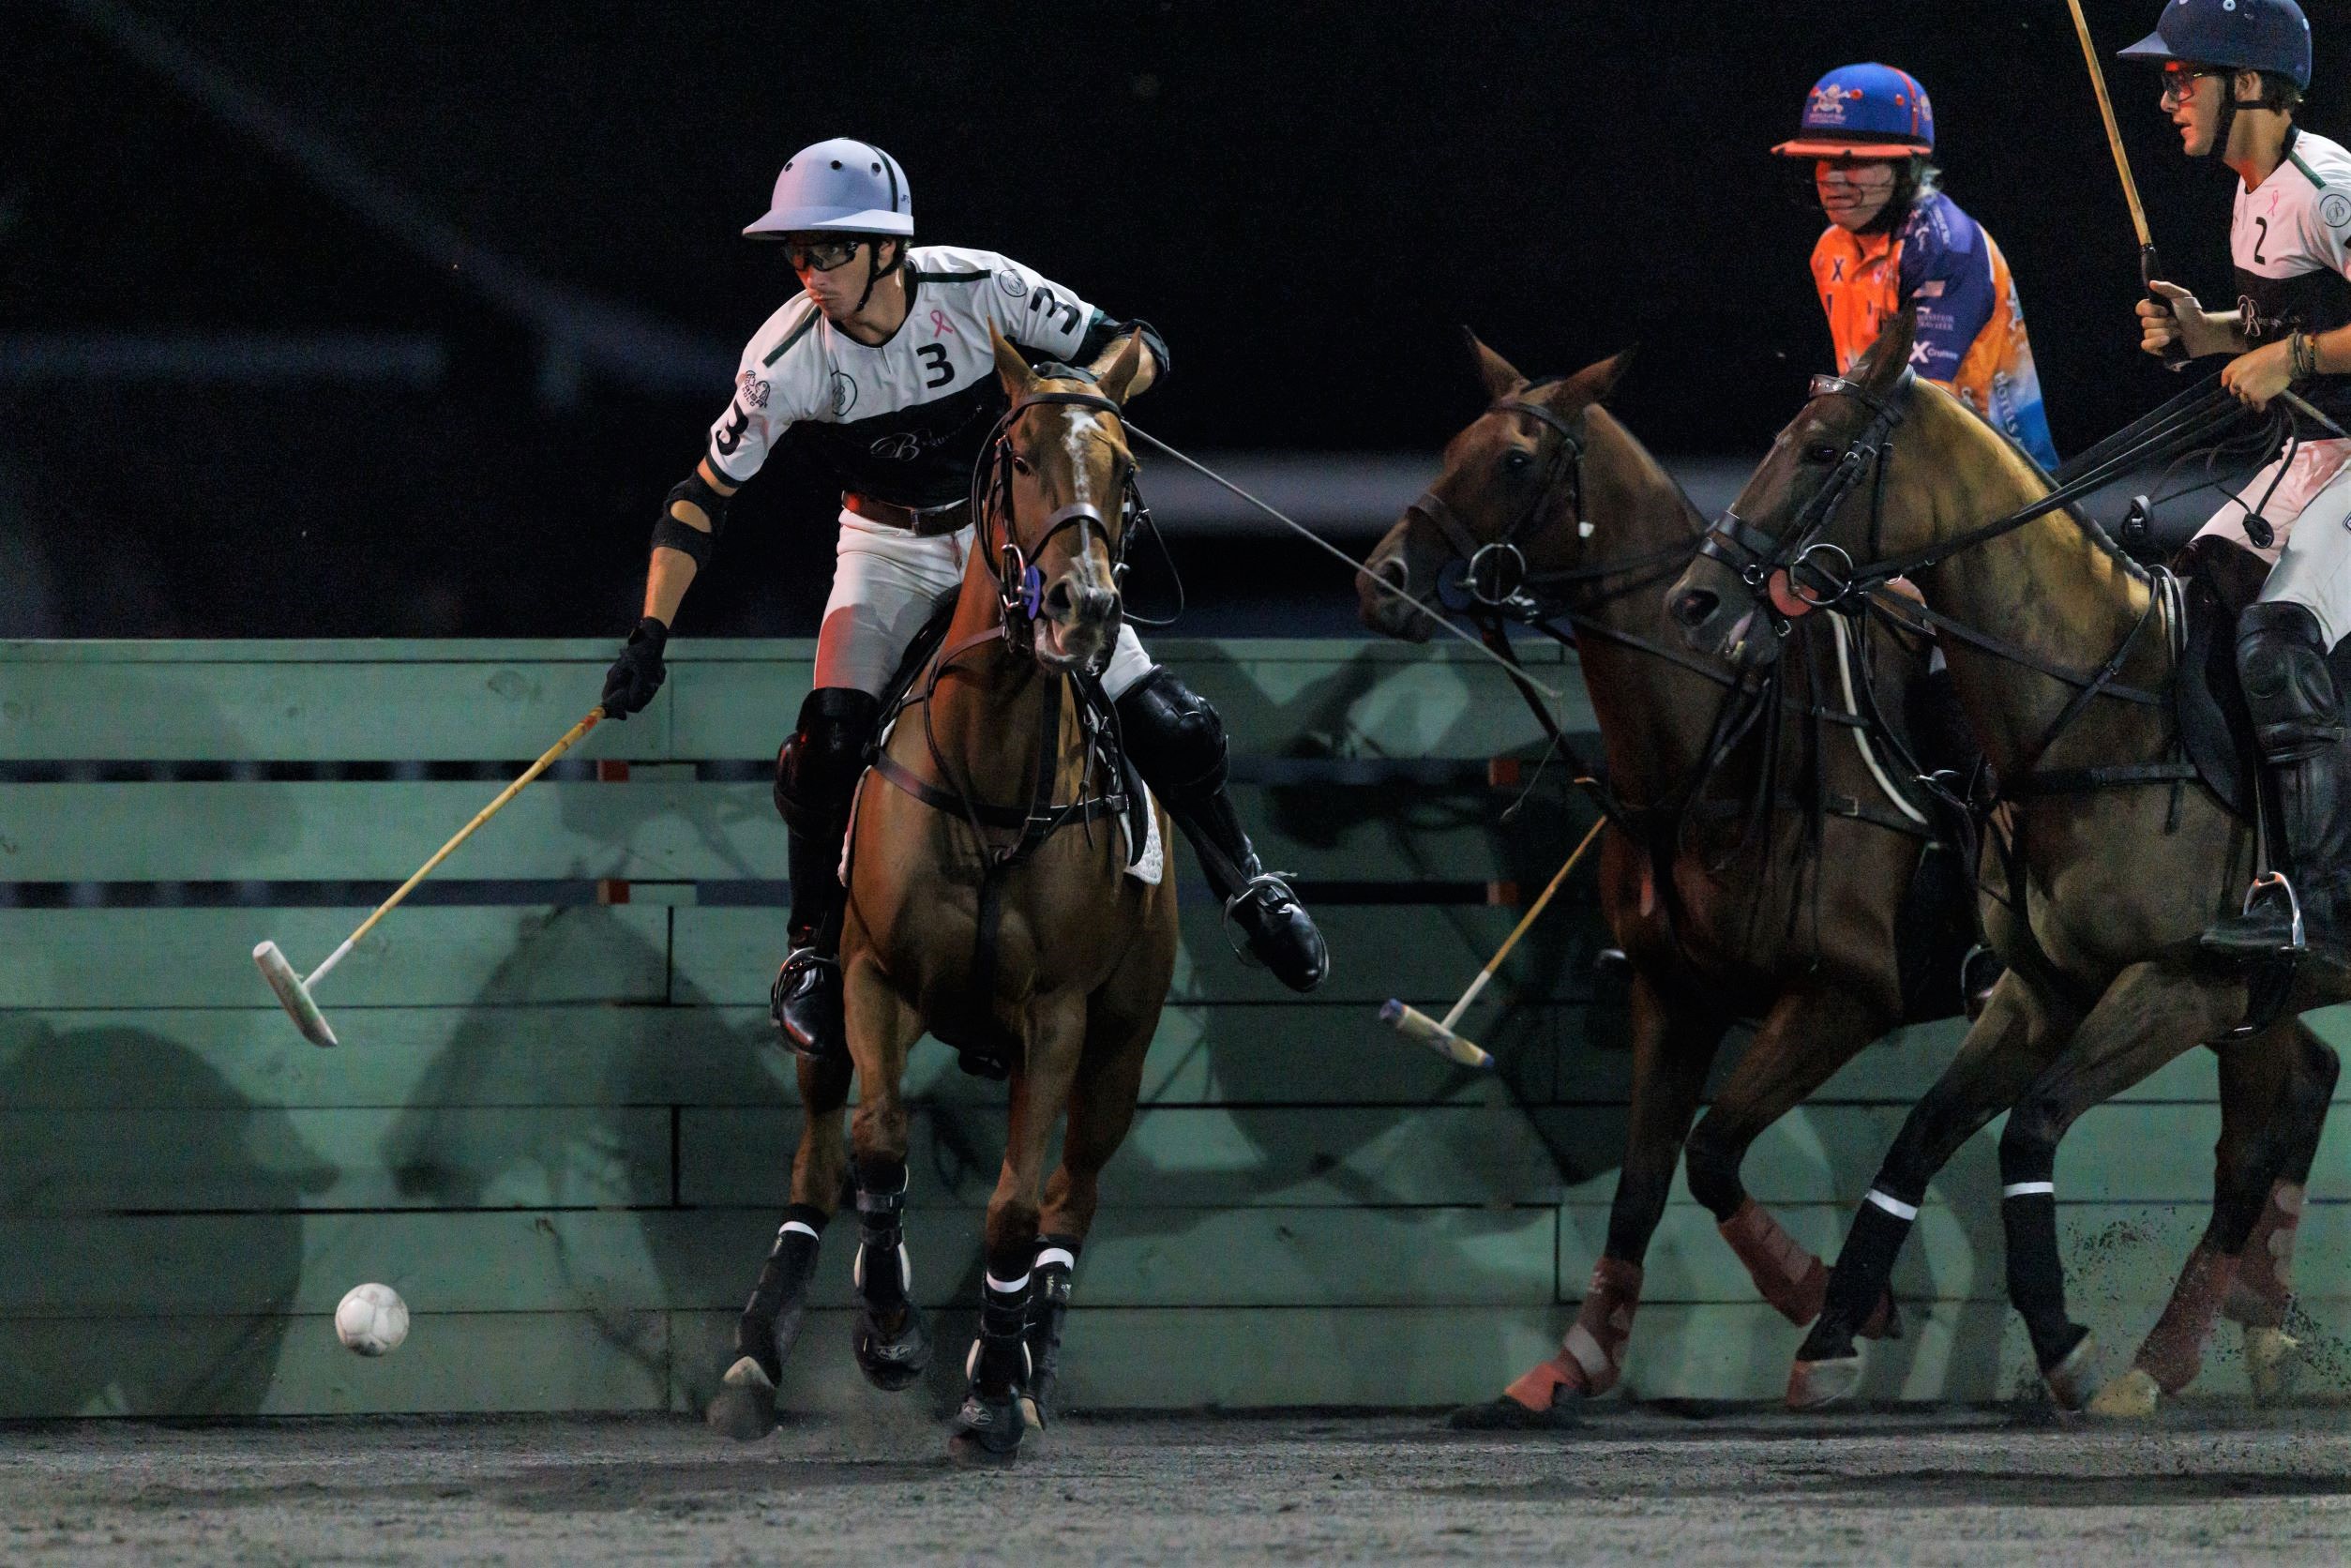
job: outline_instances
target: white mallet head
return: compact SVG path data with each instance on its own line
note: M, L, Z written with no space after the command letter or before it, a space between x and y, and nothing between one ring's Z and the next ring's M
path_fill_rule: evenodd
M274 942L264 940L253 951L254 960L278 999L306 1038L322 1048L335 1048L339 1043L309 993L302 977L296 973Z
M1478 1069L1491 1068L1493 1056L1437 1020L1396 999L1389 999L1379 1009L1379 1018L1410 1039L1416 1040L1458 1064Z

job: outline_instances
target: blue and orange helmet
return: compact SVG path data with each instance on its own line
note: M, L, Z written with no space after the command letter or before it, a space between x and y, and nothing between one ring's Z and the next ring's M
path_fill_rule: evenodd
M1895 158L1929 155L1935 146L1933 110L1926 92L1915 78L1898 68L1874 62L1841 67L1822 77L1811 89L1797 137L1772 147L1777 156L1803 158Z

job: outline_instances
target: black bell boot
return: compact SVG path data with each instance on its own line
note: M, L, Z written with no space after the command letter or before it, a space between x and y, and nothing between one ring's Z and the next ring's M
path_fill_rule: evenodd
M1284 874L1268 871L1259 862L1227 791L1227 748L1221 722L1213 708L1163 667L1155 667L1114 703L1128 759L1192 843L1213 893L1224 902L1226 917L1241 929L1248 952L1293 991L1310 992L1328 976L1330 956L1322 936Z
M2251 605L2240 619L2237 663L2262 755L2264 810L2270 820L2272 872L2253 884L2242 913L2217 922L2202 938L2204 951L2224 959L2245 960L2313 952L2341 966L2348 960L2343 939L2341 884L2351 859L2351 788L2343 754L2344 729L2320 625L2308 608L2276 600Z

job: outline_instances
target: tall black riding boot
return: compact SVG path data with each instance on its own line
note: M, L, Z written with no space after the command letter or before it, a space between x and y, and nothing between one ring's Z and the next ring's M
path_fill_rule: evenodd
M2254 603L2240 617L2237 664L2262 755L2264 810L2272 827L2272 874L2254 884L2243 913L2219 921L2202 938L2206 951L2243 960L2318 948L2339 964L2345 959L2339 912L2341 882L2351 854L2351 779L2345 773L2343 724L2322 628L2308 608L2285 600Z
M1930 819L1937 830L1937 843L1925 852L1949 856L1956 865L1943 879L1951 902L1945 916L1963 948L1957 980L1962 1009L1969 1019L1979 1017L2007 967L1990 946L1982 927L1972 852L1978 839L1968 817L1971 792L1985 759L1957 698L1952 676L1947 667L1929 671L1910 686L1904 704L1913 757L1932 791Z
M838 875L851 799L879 717L879 701L870 694L846 687L819 687L803 702L797 729L779 750L774 800L788 827L792 908L788 926L790 950L771 991L771 1016L800 1055L813 1061L838 1060L846 1051L838 945L845 896Z
M1319 930L1283 874L1269 871L1259 863L1227 791L1227 746L1220 720L1213 708L1163 667L1154 667L1115 702L1127 756L1195 848L1213 891L1224 901L1226 915L1242 930L1249 951L1286 986L1299 993L1314 989L1329 973L1329 953Z

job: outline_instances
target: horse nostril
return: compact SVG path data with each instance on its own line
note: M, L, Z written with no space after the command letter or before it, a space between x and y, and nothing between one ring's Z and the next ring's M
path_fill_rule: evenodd
M1688 588L1676 595L1671 609L1671 613L1676 622L1684 628L1695 629L1703 625L1713 613L1721 601L1713 592L1698 588Z
M1072 585L1064 577L1053 582L1043 596L1040 605L1041 611L1052 619L1065 619L1073 610Z
M1096 624L1108 621L1116 610L1119 598L1114 591L1106 588L1091 587L1079 591L1077 596L1076 615L1083 624Z
M1409 566L1401 556L1393 556L1378 564L1375 569L1375 575L1390 586L1400 590L1408 587L1409 579Z

